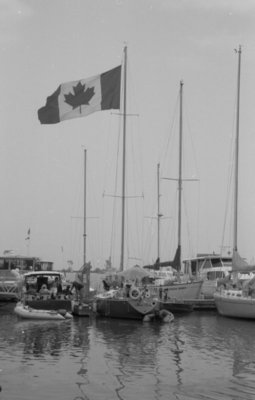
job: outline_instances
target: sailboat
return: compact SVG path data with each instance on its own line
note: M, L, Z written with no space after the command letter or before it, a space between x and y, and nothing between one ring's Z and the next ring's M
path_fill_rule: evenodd
M166 277L166 283L161 282L161 284L157 286L156 284L150 286L150 289L159 297L160 307L172 311L192 311L192 300L195 300L199 298L202 284L202 280L195 280L183 282L179 279L174 280L167 276ZM184 180L182 177L182 110L183 88L183 83L181 80L180 85L180 113L179 136L179 175L177 180L178 182L178 244L174 259L171 261L160 261L160 245L159 241L160 235L160 221L161 215L159 201L160 197L159 188L159 165L158 169L157 179L158 183L158 255L156 263L153 265L144 266L144 268L155 271L156 276L160 277L160 272L162 276L166 273L168 267L172 267L172 270L176 272L175 276L179 277L181 269L181 236L182 214L182 183ZM187 179L191 181L195 179ZM188 302L184 302L184 300L188 300Z
M147 291L145 287L138 287L135 283L141 282L146 272L142 270L143 276L141 274L141 268L135 267L133 272L137 275L132 275L133 279L127 279L124 273L124 265L125 219L125 200L126 196L125 191L126 165L125 167L126 157L126 97L127 75L127 48L125 45L124 50L123 86L123 109L121 114L123 115L123 149L122 172L122 207L121 230L121 246L120 265L119 278L119 284L118 288L112 289L108 282L103 282L106 290L102 293L95 296L94 308L99 316L114 318L137 319L143 319L147 315L153 315L156 311L157 302L154 295Z
M216 307L219 314L228 317L238 318L255 319L255 301L254 276L246 281L237 278L241 275L248 274L252 271L255 271L255 265L249 265L239 254L237 246L237 234L238 212L238 168L239 146L239 123L240 101L240 87L241 65L241 45L237 51L238 55L237 93L236 127L235 150L235 176L234 199L234 222L233 245L232 272L234 285L227 285L230 287L221 287L214 295Z

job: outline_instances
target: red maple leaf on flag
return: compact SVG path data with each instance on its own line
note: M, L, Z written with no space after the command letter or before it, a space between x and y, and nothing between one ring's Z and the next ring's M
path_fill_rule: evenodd
M89 105L89 103L91 99L94 95L95 94L94 87L88 88L86 88L86 84L82 85L79 81L77 85L73 87L74 94L70 92L66 95L64 95L66 103L72 106L73 109L80 107L80 113L81 111L81 106L84 105Z

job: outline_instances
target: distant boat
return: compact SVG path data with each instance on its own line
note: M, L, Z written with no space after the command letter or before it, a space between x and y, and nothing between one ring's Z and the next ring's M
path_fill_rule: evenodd
M20 300L21 292L22 280L22 276L27 272L45 270L53 270L53 262L43 261L37 257L33 257L17 255L9 254L7 253L0 257L0 301L16 301Z
M95 297L94 307L98 315L111 318L142 319L149 314L153 314L156 309L157 302L154 297L149 291L145 297L145 291L140 287L138 288L134 281L132 284L125 285L123 281L123 287L116 288L114 291L106 290L105 293L100 294ZM126 197L125 192L125 184L126 178L125 174L126 160L126 97L127 71L127 48L125 45L124 52L123 85L123 110L121 114L123 115L123 152L122 175L122 207L121 230L121 245L120 268L120 272L123 272L124 268L124 251L125 215L125 201Z
M238 69L237 92L236 128L235 153L235 176L234 199L234 232L232 268L233 281L228 284L230 285L225 284L226 287L221 287L219 291L215 292L214 296L216 307L219 313L220 314L227 317L240 318L255 319L255 293L254 278L246 282L242 282L238 279L241 274L248 273L251 271L255 271L255 265L250 265L239 255L237 247L237 233L238 211L238 168L239 146L239 114L240 92L241 55L241 46L239 46L238 55Z

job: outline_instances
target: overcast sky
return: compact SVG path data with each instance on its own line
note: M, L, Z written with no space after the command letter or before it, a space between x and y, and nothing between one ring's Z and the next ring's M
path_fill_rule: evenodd
M29 254L53 261L56 268L67 267L67 260L73 260L75 269L81 265L83 257L83 209L84 149L87 148L87 261L91 261L94 268L103 266L106 259L111 255L114 267L118 268L120 248L120 198L107 195L121 195L120 181L115 186L115 178L121 174L121 139L119 129L119 116L110 111L100 112L54 125L40 125L36 111L45 104L46 98L56 90L59 84L99 74L122 63L124 44L128 46L128 114L127 139L127 195L138 197L127 199L125 267L155 261L157 253L157 163L160 163L160 177L178 177L178 96L180 79L184 81L183 108L183 178L197 178L199 182L183 182L183 223L182 228L183 258L193 256L198 252L219 252L222 245L232 247L232 211L229 191L235 116L237 72L237 55L233 50L242 44L240 132L240 168L238 246L240 254L250 260L255 256L255 181L254 177L255 157L255 0L18 0L0 0L0 47L1 51L0 78L1 145L0 150L0 227L0 252L11 249L18 254ZM161 226L161 260L173 258L177 242L177 183L160 179L162 221ZM30 227L30 241L25 240ZM226 215L226 203L229 198L228 211Z

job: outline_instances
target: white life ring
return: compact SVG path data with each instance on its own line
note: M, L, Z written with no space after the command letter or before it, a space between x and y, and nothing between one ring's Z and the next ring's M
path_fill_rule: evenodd
M130 288L130 290L129 294L130 298L134 300L138 300L140 298L141 294L140 290L136 287L135 288L134 286Z

